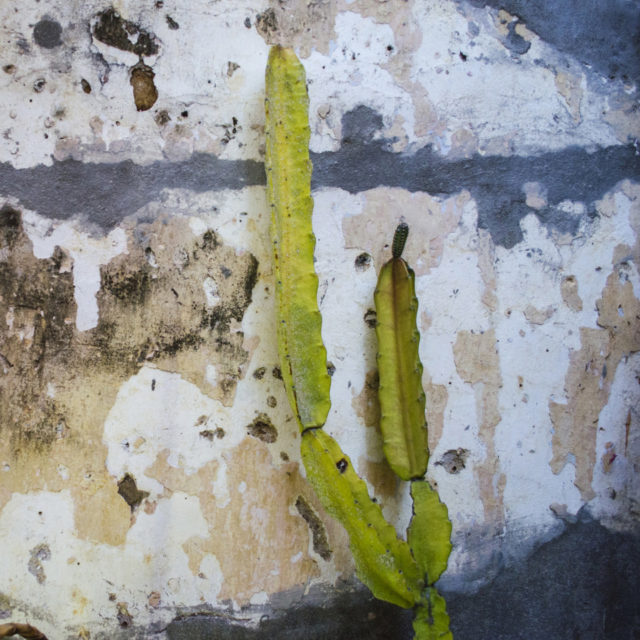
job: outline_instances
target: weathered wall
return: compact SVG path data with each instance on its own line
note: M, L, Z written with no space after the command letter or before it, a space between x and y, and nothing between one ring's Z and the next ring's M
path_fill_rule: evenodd
M428 475L449 507L455 548L440 586L448 594L455 638L629 638L640 617L634 598L640 585L628 568L638 561L640 318L639 10L636 2L389 0L116 2L44 0L0 5L1 127L0 182L0 620L31 621L53 638L197 637L410 637L409 620L393 608L374 603L356 583L344 532L320 509L300 466L298 437L277 368L272 271L264 190L264 68L270 43L295 45L308 73L319 292L325 340L333 370L329 431L338 439L400 531L410 518L410 501L383 461L377 419L373 289L394 228L402 216L412 228L405 256L416 270L432 457Z

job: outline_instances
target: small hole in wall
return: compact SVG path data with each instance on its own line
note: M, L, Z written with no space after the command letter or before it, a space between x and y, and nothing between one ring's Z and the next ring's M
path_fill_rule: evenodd
M467 459L469 452L465 449L459 448L457 449L451 449L445 452L441 458L434 464L444 467L445 471L451 474L457 474L466 467L466 459Z
M358 271L365 271L370 267L371 263L371 257L368 253L364 252L357 256L354 262L355 269Z
M368 309L364 315L363 319L367 326L371 328L375 328L377 324L377 312L373 309Z

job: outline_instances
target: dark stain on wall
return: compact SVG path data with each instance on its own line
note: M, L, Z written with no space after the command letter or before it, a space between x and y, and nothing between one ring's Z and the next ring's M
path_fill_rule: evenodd
M16 170L8 163L0 163L0 189L4 194L16 196L24 206L37 211L41 215L55 219L84 218L98 230L108 231L150 201L157 199L163 189L184 188L198 193L220 189L238 189L248 186L265 184L264 166L261 162L222 160L213 155L198 153L183 162L157 162L144 166L138 165L131 161L99 164L68 160L53 163L50 167L41 165L28 169ZM65 207L58 206L61 201Z
M561 536L543 545L521 564L504 570L491 583L474 594L445 594L451 621L451 629L456 640L487 638L494 640L512 640L519 638L530 640L570 639L587 640L637 640L640 627L640 602L637 595L640 591L640 537L609 531L589 517L584 508L576 524L569 525Z
M266 443L272 443L276 441L278 437L278 432L276 428L272 423L270 419L267 415L262 413L253 420L246 428L249 435L258 439Z
M221 384L228 393L232 392L239 376L238 363L245 361L247 355L243 347L243 334L230 328L233 320L241 321L252 298L252 292L258 277L258 260L248 251L240 256L220 242L211 230L194 240L186 222L162 218L149 223L138 223L133 239L129 240L128 253L118 256L101 268L101 286L97 297L100 310L98 326L90 332L99 347L96 354L101 365L129 369L131 374L147 361L171 368L170 362L182 352L192 353L191 364L206 357L201 348L213 348L218 355L208 362L217 366ZM204 294L203 281L208 278L217 293L218 303L210 307Z
M510 248L523 239L519 220L532 212L547 226L564 233L575 233L584 218L561 211L558 206L564 199L585 202L588 218L596 215L595 202L622 179L640 180L640 156L633 145L597 148L591 152L577 146L533 156L474 156L470 158L451 160L426 147L411 155L393 153L388 140L372 138L382 127L382 116L366 106L359 106L343 116L343 139L341 148L335 152L313 153L313 188L336 187L355 193L381 186L399 187L445 197L468 189L478 204L478 226L489 231L495 244ZM213 155L198 153L183 162L157 162L144 166L128 161L110 164L95 164L69 160L27 169L15 169L8 163L0 163L0 184L4 193L18 198L23 205L53 219L83 217L97 229L109 230L150 201L157 199L163 189L182 188L200 192L265 184L264 165L258 161L222 160ZM547 189L547 207L535 210L526 205L524 183L538 181Z
M21 213L8 205L0 209L0 330L0 437L10 439L12 455L16 457L31 450L46 452L60 439L76 437L84 427L76 422L84 404L69 406L71 391L98 385L106 395L117 390L118 382L136 373L147 362L167 371L179 371L184 378L200 386L221 401L230 403L248 357L242 332L230 328L233 320L240 322L252 298L252 291L258 276L258 260L248 252L240 253L218 241L212 231L195 238L184 219L158 219L151 223L140 223L128 241L128 253L117 256L101 269L101 288L97 295L99 318L96 328L80 332L75 328L76 304L74 299L73 260L57 247L50 258L36 259L30 240L23 230ZM214 389L206 380L207 364L216 366L218 384ZM202 286L206 280L216 291L216 303L211 305ZM55 384L56 394L48 393L48 384Z
M142 56L149 56L157 54L159 48L154 35L133 22L124 19L111 7L97 14L93 27L93 34L96 39L110 46Z
M324 525L311 506L303 496L299 495L296 500L295 505L298 512L307 524L312 534L312 543L314 551L325 561L331 560L332 552L327 537Z
M121 480L118 481L118 493L128 504L133 512L149 494L149 492L138 490L135 478L128 473L126 473Z
M40 46L47 49L52 49L62 45L61 37L62 31L62 27L57 21L47 18L43 18L34 25L33 32L33 37L35 42Z
M276 639L289 640L389 640L413 638L410 613L385 602L375 600L370 594L360 587L331 594L314 588L310 594L296 600L295 604L280 608L274 608L262 617L256 628L246 626L241 619L230 614L222 616L219 612L186 614L177 617L165 628L168 640L256 640Z
M595 202L622 179L640 179L640 156L633 145L598 148L591 152L577 146L533 156L479 156L451 161L428 146L411 155L392 153L387 139L372 139L374 132L382 128L382 117L370 108L360 106L343 116L343 141L339 151L312 154L314 187L333 186L355 193L379 186L401 187L411 191L420 191L435 195L452 195L464 189L469 191L478 204L478 226L489 231L495 244L510 248L523 239L519 221L528 214L535 213L545 225L565 233L575 233L582 221L581 216L569 215L557 207L564 200L583 201L587 208L587 216L595 216ZM547 190L547 207L537 210L528 207L523 189L525 182L541 182Z
M508 569L503 569L491 583L472 594L445 593L454 639L462 640L637 640L640 627L640 604L636 596L640 590L640 536L611 532L590 518L583 509L576 524L567 525L563 534L540 547L524 561ZM414 634L411 625L413 612L373 599L365 587L342 584L337 590L313 590L302 598L282 593L282 604L278 606L278 596L273 596L256 628L248 628L230 612L187 612L175 618L165 630L170 640L203 640L213 637L221 640L283 638L290 640L321 640L326 638L350 640L411 640Z
M6 426L10 429L12 448L17 455L25 444L38 449L50 446L56 439L65 435L66 425L63 412L54 399L47 396L44 381L56 367L67 367L73 361L68 348L73 339L74 329L65 319L75 316L74 288L72 274L64 267L66 255L57 248L52 257L40 260L34 257L31 243L22 228L22 218L20 212L6 205L0 211L0 253L5 255L0 262L0 317L3 321L0 339L0 430Z
M574 56L577 60L610 79L640 80L640 13L637 2L633 0L582 0L578 3L574 0L471 0L472 4L506 10L513 15L517 15L527 27L560 51Z

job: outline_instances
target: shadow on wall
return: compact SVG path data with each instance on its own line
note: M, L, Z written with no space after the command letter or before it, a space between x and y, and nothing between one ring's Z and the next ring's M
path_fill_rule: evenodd
M640 576L636 568L640 565L640 537L610 532L592 519L583 508L576 523L567 523L565 533L543 545L525 561L502 571L492 583L473 594L445 593L454 640L638 640L640 636ZM256 629L246 629L239 620L217 614L186 614L173 620L166 630L168 640L263 640L275 638L289 640L410 640L413 636L411 612L374 599L366 589L359 586L354 590L329 597L326 592L311 592L297 607L265 609L265 615Z

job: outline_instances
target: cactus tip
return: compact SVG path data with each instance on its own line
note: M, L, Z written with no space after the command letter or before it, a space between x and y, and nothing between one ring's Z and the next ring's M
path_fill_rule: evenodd
M409 225L405 222L401 222L396 228L394 235L392 246L392 254L393 258L400 258L404 249L407 238L409 231Z

